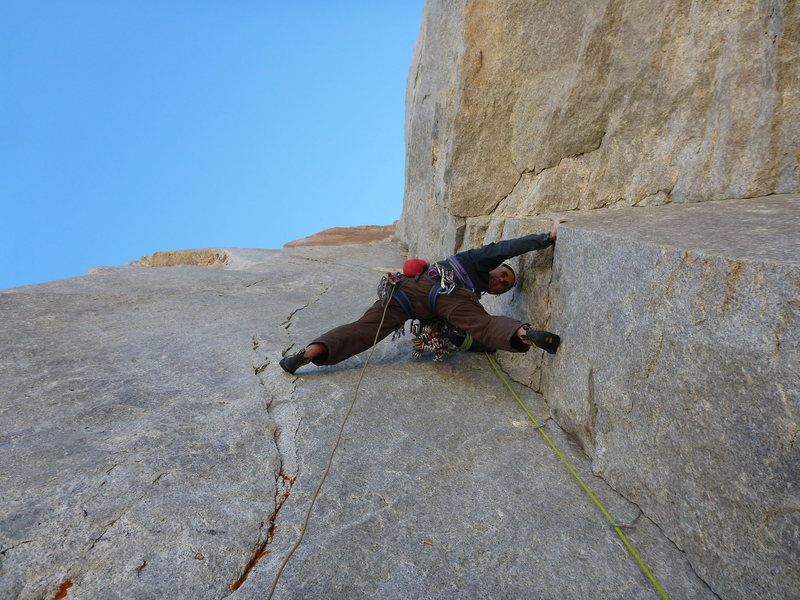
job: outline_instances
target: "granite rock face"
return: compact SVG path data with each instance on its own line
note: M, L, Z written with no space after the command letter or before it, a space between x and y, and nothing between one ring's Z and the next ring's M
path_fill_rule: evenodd
M407 188L399 232L415 254L446 255L459 247L471 219L492 215L509 218L613 206L645 206L733 198L747 198L800 191L800 4L789 0L708 2L669 0L655 4L646 0L567 3L554 0L429 0L409 79L407 97Z
M0 598L34 599L265 598L281 561L294 543L365 359L363 354L330 368L305 368L292 378L276 366L283 352L303 344L320 331L355 318L372 302L381 271L403 264L396 242L361 246L259 250L221 249L229 259L214 269L193 266L97 268L89 276L0 292L0 454ZM605 520L479 355L457 355L444 364L410 361L408 338L380 343L371 361L339 452L311 519L306 537L281 578L274 598L572 598L651 599L656 593ZM589 461L550 418L542 397L521 386L521 396L616 520L637 522L628 538L673 598L715 598L678 549L641 510L591 474Z
M542 369L542 389L556 420L575 436L592 460L593 471L643 509L684 552L697 571L719 596L726 599L791 598L800 588L800 299L800 196L776 196L768 198L652 208L603 211L580 216L563 228L556 248L551 287L553 329L564 337L559 353Z

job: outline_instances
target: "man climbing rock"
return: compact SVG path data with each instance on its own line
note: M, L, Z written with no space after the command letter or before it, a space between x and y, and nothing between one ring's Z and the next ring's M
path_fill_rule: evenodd
M371 347L375 339L380 340L402 327L409 318L426 322L442 319L450 326L466 333L484 348L526 353L532 344L552 353L556 352L560 339L556 334L532 329L529 325L508 317L489 315L478 300L482 293L499 294L509 291L516 282L515 272L504 260L532 251L544 249L555 243L559 225L569 219L555 219L549 233L534 234L491 244L459 253L420 271L414 276L402 275L385 297L372 305L358 321L337 327L318 337L297 353L285 357L279 362L284 371L293 374L299 367L312 362L317 365L334 365Z

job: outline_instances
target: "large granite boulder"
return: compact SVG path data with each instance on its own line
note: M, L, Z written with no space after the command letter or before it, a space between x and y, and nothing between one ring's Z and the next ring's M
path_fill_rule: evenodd
M306 368L293 378L276 366L283 352L301 345L323 329L355 318L373 299L380 272L402 263L396 242L370 245L273 251L218 249L181 255L194 262L225 256L208 269L195 266L99 268L86 277L0 291L0 379L0 453L0 598L34 599L266 598L279 565L296 539L366 357L360 355L331 368ZM410 361L408 338L380 343L366 373L359 398L303 542L281 578L274 598L431 598L652 599L657 594L607 522L496 378L481 355L458 355L444 363ZM628 538L672 598L712 599L715 595L693 571L682 552L640 510L591 473L589 461L549 417L542 397L521 386L520 395L616 520L637 521Z
M409 78L407 97L407 182L400 234L415 254L445 255L458 248L471 219L488 215L513 217L614 206L644 206L800 192L800 55L800 4L791 0L706 2L678 0L608 0L570 4L557 0L428 0Z
M581 215L562 229L555 253L550 294L553 309L550 326L564 337L558 355L544 359L541 387L557 421L574 436L592 460L592 470L644 510L683 551L700 575L722 599L793 598L800 589L800 263L800 196L775 196L769 198L599 212Z

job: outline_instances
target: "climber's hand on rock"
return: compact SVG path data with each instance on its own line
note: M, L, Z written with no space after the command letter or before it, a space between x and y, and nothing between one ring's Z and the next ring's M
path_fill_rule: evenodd
M557 240L557 231L560 224L562 223L571 221L571 219L564 217L559 217L561 218L554 219L552 227L549 236L549 240Z

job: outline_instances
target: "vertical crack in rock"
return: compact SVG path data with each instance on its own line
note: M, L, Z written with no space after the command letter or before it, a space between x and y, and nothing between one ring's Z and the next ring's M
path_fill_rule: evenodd
M656 347L652 356L648 363L646 370L645 378L649 378L652 374L654 370L660 356L663 348L664 338L664 332L659 330L658 335L658 340L656 344Z
M277 516L290 494L290 492L296 478L285 473L282 467L276 479L274 501L274 509L268 520L268 524L267 535L263 542L257 542L252 556L239 579L230 586L232 592L238 590L248 577L253 568L259 563L261 559L271 552L267 547L271 544L275 536ZM259 539L260 533L266 523L262 522L259 529Z
M282 467L276 479L275 494L273 499L274 505L274 509L269 519L269 526L267 540L264 545L265 546L273 541L277 525L276 522L278 514L286 501L289 497L296 477L288 475Z
M292 397L296 388L294 380L278 369L266 371L273 361L259 353L262 343L258 336L254 334L251 345L258 358L254 361L253 370L261 386L272 391L265 405L270 422L274 425L273 442L277 453L278 463L273 499L273 509L268 518L260 522L258 531L250 559L243 569L238 579L230 585L231 592L237 591L245 582L252 571L264 557L271 553L269 547L273 542L277 533L279 513L291 495L291 491L297 477L297 462L294 440L300 425L300 420L291 402L275 402L278 400ZM318 302L328 290L328 285L307 303L291 312L280 326L288 332L294 318L298 313ZM291 344L283 353L288 352L294 344Z
M278 465L273 496L273 508L271 514L259 523L258 530L250 559L244 567L237 580L230 585L231 593L237 591L245 582L252 571L264 557L270 554L269 546L275 538L277 527L277 520L281 509L290 496L292 487L296 479L296 461L293 438L299 427L299 421L291 404L287 402L280 402L273 408L277 400L293 396L296 384L286 374L277 369L267 372L266 368L273 362L259 354L253 366L254 374L258 377L259 385L272 391L265 405L270 422L274 425L273 442L277 453ZM286 329L293 315L317 301L318 297L302 307L293 311L282 326ZM263 342L255 334L252 338L252 350L257 353ZM286 424L296 423L291 435L287 435Z

